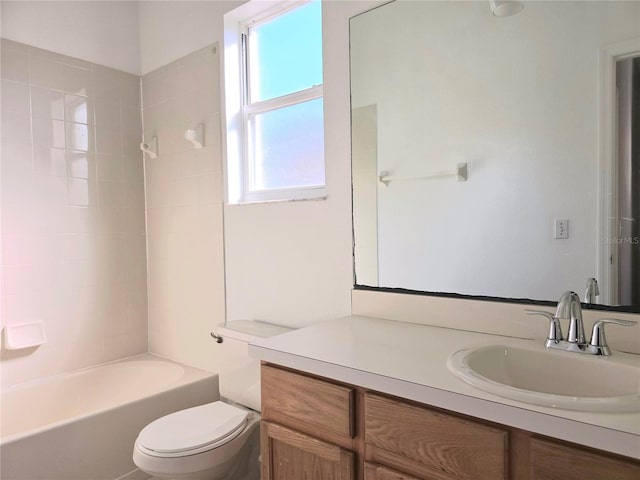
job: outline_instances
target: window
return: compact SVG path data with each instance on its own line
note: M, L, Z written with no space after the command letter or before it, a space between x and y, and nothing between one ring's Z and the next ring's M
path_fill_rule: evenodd
M264 10L265 2L252 1L225 15L225 99L226 105L228 202L232 203L313 198L324 196L324 157L321 4L319 0L302 2L269 3L270 9Z

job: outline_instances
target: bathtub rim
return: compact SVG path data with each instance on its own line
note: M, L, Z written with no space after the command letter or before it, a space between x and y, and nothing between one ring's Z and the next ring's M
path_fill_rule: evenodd
M4 436L0 428L0 449L4 446L39 433L44 433L63 426L115 410L124 406L148 400L165 393L173 391L194 383L213 378L219 375L215 372L209 371L187 365L149 352L71 371L15 384L0 390L0 412L2 412L2 396L7 392L27 389L36 385L41 385L54 382L60 379L80 375L88 371L111 365L140 361L153 361L170 363L182 367L184 372L183 376L180 381L167 388L163 388L151 394L120 403L98 410L52 422L42 426Z

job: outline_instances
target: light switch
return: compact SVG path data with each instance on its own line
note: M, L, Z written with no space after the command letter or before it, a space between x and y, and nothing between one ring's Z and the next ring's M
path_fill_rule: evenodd
M565 239L569 238L568 223L569 219L555 219L554 224L554 239Z

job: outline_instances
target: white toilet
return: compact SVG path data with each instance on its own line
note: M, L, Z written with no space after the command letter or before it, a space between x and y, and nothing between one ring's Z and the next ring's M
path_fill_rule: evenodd
M219 387L222 400L179 411L160 418L147 425L140 433L135 443L132 459L141 471L159 479L210 480L260 480L259 457L260 453L259 416L260 404L259 362L249 357L247 350L248 342L253 338L270 336L286 332L289 328L251 321L236 321L228 323L226 328L222 329L223 342L219 344L212 342L212 348L220 349Z

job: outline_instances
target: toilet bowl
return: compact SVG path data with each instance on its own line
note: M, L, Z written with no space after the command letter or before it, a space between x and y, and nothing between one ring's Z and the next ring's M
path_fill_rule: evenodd
M260 450L260 414L259 362L248 356L248 343L253 338L270 336L285 332L291 329L254 321L231 322L220 331L225 341L215 347L220 348L219 383L220 394L226 401L220 400L169 414L150 423L139 434L133 449L133 460L140 470L158 479L185 480L260 480L259 460Z
M166 479L212 480L235 478L233 474L242 466L245 471L236 478L259 479L259 467L255 450L259 450L259 414L221 401L217 401L174 413L161 418L147 425L140 433L135 443L133 457L134 463L144 472L157 478Z

